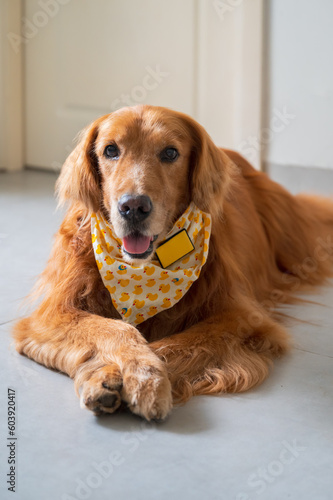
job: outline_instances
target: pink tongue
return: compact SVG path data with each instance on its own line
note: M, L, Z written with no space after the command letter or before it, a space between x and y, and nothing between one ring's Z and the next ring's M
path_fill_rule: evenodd
M148 249L151 241L151 237L147 236L138 236L130 235L123 238L123 244L124 248L128 253L135 254L141 254L145 253Z

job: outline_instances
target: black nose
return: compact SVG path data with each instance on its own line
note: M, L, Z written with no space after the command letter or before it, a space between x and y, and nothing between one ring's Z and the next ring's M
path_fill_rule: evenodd
M136 196L125 194L120 199L118 203L118 209L120 214L125 218L129 220L136 221L141 221L148 217L152 210L152 203L149 197L145 195L140 195Z

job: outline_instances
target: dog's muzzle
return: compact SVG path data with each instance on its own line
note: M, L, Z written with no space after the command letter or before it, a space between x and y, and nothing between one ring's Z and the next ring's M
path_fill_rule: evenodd
M125 194L120 199L118 203L118 210L122 218L124 219L129 230L129 234L123 237L123 249L130 257L144 259L153 251L153 243L156 238L154 235L145 235L142 231L142 223L148 218L152 211L153 207L151 199L145 195L133 195Z

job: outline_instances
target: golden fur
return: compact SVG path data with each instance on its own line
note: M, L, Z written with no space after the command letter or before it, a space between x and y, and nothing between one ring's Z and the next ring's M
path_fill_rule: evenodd
M43 298L37 309L15 325L14 335L18 351L45 365L63 371L74 379L77 390L81 392L81 404L97 413L115 411L123 401L134 412L148 419L163 418L170 412L173 401L184 402L193 395L245 391L260 383L267 377L272 360L288 351L289 341L285 329L276 319L276 305L293 301L293 294L309 286L320 284L332 273L333 251L333 201L313 197L293 196L262 173L255 170L238 153L217 148L203 128L188 116L167 109L149 106L137 106L120 110L97 120L83 132L77 146L66 161L57 183L57 191L61 203L70 202L67 214L56 236L52 254L39 284L39 291ZM100 210L111 220L117 234L122 237L124 228L116 208L118 199L125 193L149 195L155 207L148 221L153 234L159 234L155 248L191 201L212 216L212 232L208 260L198 280L175 306L152 317L136 328L120 320L99 275L91 243L90 212ZM160 151L171 145L179 150L180 156L174 163L162 164L158 155ZM111 161L102 153L109 143L117 143L122 151L118 161Z

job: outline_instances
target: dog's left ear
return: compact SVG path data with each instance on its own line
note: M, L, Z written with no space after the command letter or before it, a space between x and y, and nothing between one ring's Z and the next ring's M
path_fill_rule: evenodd
M197 207L206 212L218 214L223 211L223 202L229 192L232 182L233 174L237 168L230 158L219 148L215 145L210 137L203 127L192 119L189 122L191 135L193 142L193 147L191 155L190 176L191 174L191 197Z

